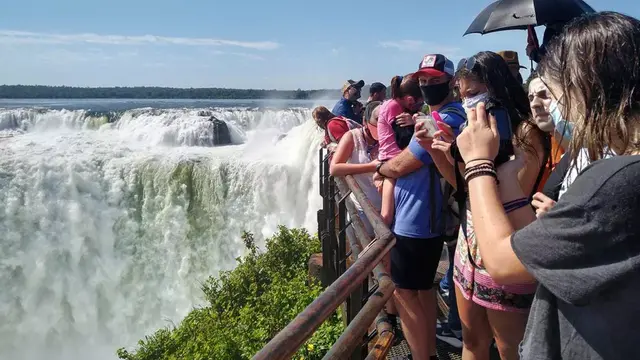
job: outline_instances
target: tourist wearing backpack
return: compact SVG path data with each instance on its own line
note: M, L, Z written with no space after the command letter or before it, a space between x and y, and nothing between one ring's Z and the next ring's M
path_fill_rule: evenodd
M324 106L318 106L313 110L312 115L318 127L324 131L325 135L322 146L327 148L330 152L334 151L343 135L352 130L361 127L361 124L347 118L335 115Z

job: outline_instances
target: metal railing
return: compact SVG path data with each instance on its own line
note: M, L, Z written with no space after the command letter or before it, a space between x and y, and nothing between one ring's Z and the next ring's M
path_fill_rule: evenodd
M378 211L371 204L353 177L333 178L329 172L329 156L323 148L319 151L320 173L320 194L323 198L323 208L318 211L318 234L322 243L322 256L323 260L322 283L327 289L309 305L252 358L256 360L269 359L290 359L304 343L342 304L346 305L347 328L327 353L323 359L380 359L385 357L394 339L393 329L384 310L384 305L394 292L395 287L381 261L395 243L395 238L383 221ZM362 208L366 217L371 224L375 235L373 239L368 235L350 196L353 195ZM378 338L369 353L369 343ZM349 256L355 259L351 265L347 266ZM369 330L375 322L375 328L370 334Z

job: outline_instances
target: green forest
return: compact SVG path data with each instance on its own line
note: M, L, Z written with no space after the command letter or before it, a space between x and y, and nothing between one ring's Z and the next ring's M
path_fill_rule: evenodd
M254 89L206 88L181 88L159 87L99 87L95 88L83 87L55 86L27 85L0 85L0 98L9 99L118 99L240 99L296 99L303 100L330 97L339 97L339 90L276 90Z
M117 350L118 357L123 360L146 360L219 359L242 360L249 359L313 301L323 290L318 280L311 277L308 271L308 261L311 255L321 251L320 240L303 229L291 229L281 226L273 236L266 240L265 251L258 249L252 234L245 232L242 236L247 251L245 256L238 258L236 269L221 272L218 277L211 277L204 283L202 288L206 302L203 306L195 308L178 325L160 329L140 340L136 346L128 349L122 348ZM296 360L321 360L345 329L341 314L335 311L292 357Z

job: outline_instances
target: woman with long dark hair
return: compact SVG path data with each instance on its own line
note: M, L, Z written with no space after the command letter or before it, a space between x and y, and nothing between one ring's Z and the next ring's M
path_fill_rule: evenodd
M605 12L585 16L570 23L551 46L540 67L540 74L552 95L551 114L555 123L566 123L571 136L570 153L574 163L582 149L586 149L591 164L579 175L553 208L537 219L530 206L521 207L508 215L503 206L504 202L523 197L523 192L513 175L522 165L520 160L511 161L497 168L493 160L498 152L500 139L496 118L486 115L484 103L469 112L469 124L459 137L458 149L466 165L466 181L468 185L477 241L481 249L485 268L497 283L504 285L539 282L522 346L521 359L629 359L638 357L638 333L634 330L640 322L640 312L637 305L640 294L640 190L638 183L640 176L640 20L617 13ZM611 150L616 156L604 159Z
M465 195L463 174L465 173L464 164L458 163L455 185L462 190L458 196L460 206L464 208L454 261L454 277L458 309L463 328L463 359L479 359L488 358L490 345L494 337L502 359L518 359L517 347L523 336L528 313L536 286L535 282L524 283L506 287L496 284L484 267L481 250L476 242L472 212ZM530 121L531 113L527 95L522 87L511 73L507 63L498 54L491 52L481 52L460 62L456 75L457 82L464 106L467 112L481 102L489 104L489 109L498 119L500 130L500 151L492 160L501 163L507 162L517 149L524 150L527 164L517 176L520 185L528 193L532 194L537 180L545 163L544 158L543 133ZM527 197L516 202L503 205L510 210L530 204ZM438 140L434 140L434 148L446 151L450 148ZM459 156L454 149L454 159L458 162L463 161ZM458 147L463 140L458 138L456 142Z

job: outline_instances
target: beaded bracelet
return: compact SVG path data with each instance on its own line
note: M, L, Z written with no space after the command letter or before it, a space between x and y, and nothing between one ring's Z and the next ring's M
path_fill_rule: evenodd
M465 172L464 177L465 179L471 175L476 173L479 172L488 172L495 173L497 176L497 172L493 169L487 168L483 169L473 169L467 172Z
M493 170L479 170L473 172L465 177L465 181L467 184L473 179L477 177L485 176L489 176L493 177L496 181L498 183L500 182L497 178L497 173Z
M495 166L494 168L493 164L480 164L482 165L473 166L466 169L465 170L464 176L466 177L469 174L474 171L481 170L491 170L495 171Z

